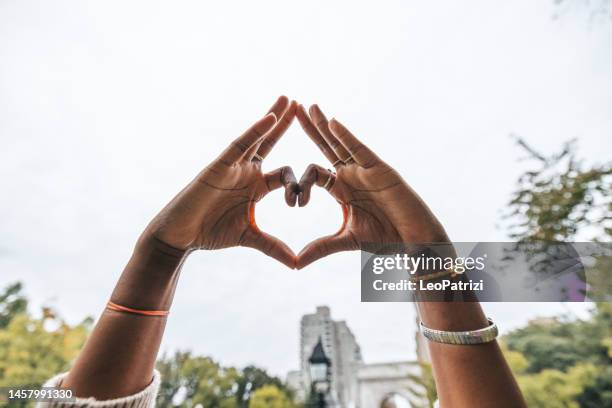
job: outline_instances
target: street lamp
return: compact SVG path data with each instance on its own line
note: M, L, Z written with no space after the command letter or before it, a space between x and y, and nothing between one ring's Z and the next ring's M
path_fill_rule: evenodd
M325 354L321 338L320 337L314 348L309 360L310 375L312 384L312 390L317 394L317 406L320 408L326 408L326 397L329 392L331 385L330 373L331 361Z

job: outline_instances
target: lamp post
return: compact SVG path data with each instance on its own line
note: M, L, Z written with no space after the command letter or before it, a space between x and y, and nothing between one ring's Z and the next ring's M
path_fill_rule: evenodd
M331 361L325 354L321 338L320 337L314 348L309 360L310 375L312 384L312 390L316 393L317 399L317 408L324 408L327 406L326 397L330 391L331 383Z

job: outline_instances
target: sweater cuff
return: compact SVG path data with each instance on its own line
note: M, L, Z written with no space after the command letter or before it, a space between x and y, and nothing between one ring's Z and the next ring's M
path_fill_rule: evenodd
M39 402L35 408L57 408L55 407L70 408L82 407L89 408L117 408L121 407L140 408L150 408L154 407L156 398L160 384L160 375L158 371L154 370L152 382L146 388L136 394L116 399L99 401L94 398L77 398L73 401L69 402ZM67 373L63 373L52 378L44 384L44 387L60 387L63 380Z

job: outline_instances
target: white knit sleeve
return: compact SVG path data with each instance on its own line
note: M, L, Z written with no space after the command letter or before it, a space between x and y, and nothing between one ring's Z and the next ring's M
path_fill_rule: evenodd
M160 376L159 372L155 370L152 382L144 389L136 394L121 398L100 401L93 398L78 398L74 401L70 402L39 402L36 406L36 408L119 408L151 408L155 407L155 402L160 384ZM64 373L52 378L43 385L46 387L59 387L63 379L67 373Z

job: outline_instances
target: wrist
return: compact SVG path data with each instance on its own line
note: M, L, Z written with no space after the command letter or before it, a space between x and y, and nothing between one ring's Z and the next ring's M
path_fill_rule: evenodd
M486 327L488 321L478 302L417 302L418 313L421 320L426 326L436 330L455 331L475 330Z
M137 309L167 310L171 303L181 267L189 252L174 248L155 238L142 236L138 241L133 253L120 278L111 297L112 302L125 306Z
M166 243L152 234L142 234L136 243L136 245L132 254L132 258L137 257L141 257L145 259L151 258L161 262L167 263L170 267L172 263L181 262L186 258L190 251L187 249L180 249Z
M438 244L447 244L452 247L452 243L444 230L435 228L430 230L414 232L415 231L410 231L404 234L402 232L402 237L408 237L408 242L411 242L427 244L431 243Z

